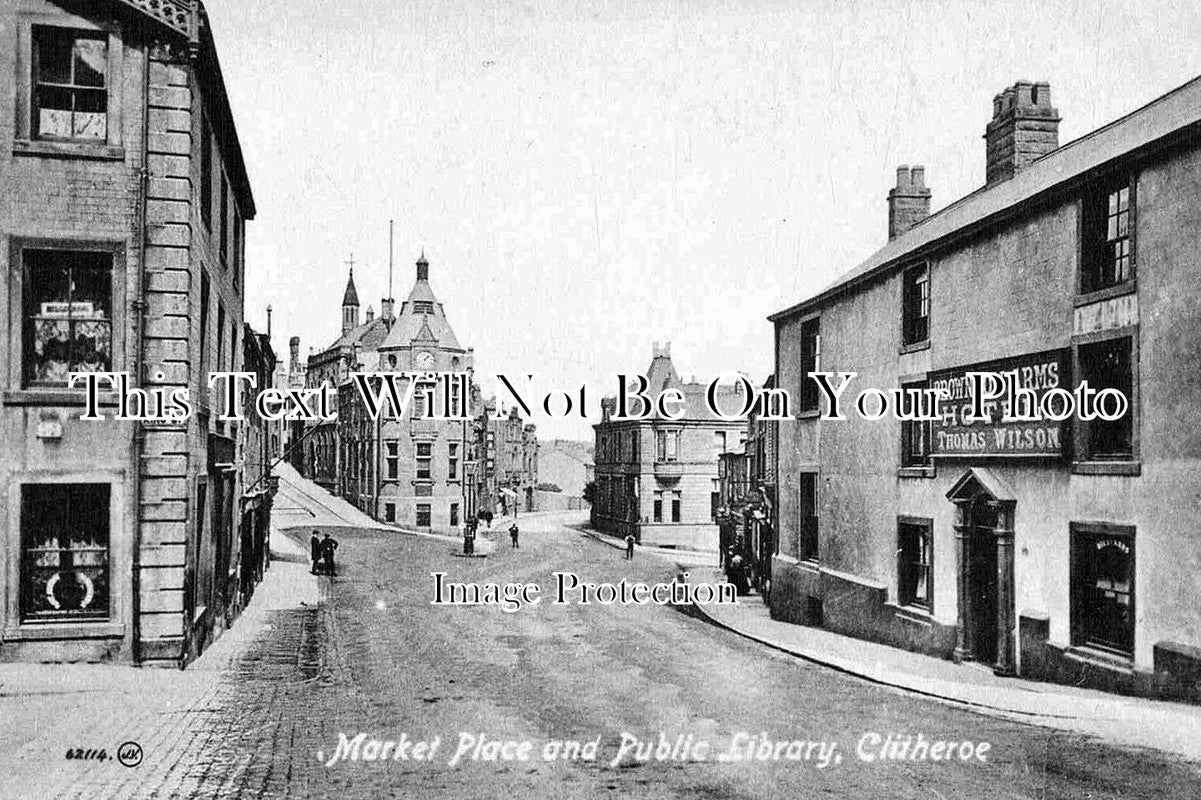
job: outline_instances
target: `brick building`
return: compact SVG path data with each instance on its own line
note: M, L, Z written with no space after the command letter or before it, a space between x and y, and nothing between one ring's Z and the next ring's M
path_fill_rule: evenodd
M671 361L670 344L654 345L652 363L645 374L651 394L673 387L684 395L684 417L673 421L654 414L643 420L614 420L615 398L606 398L602 403L602 420L595 428L595 485L590 517L595 528L620 537L633 533L641 544L716 551L718 544L718 529L715 518L718 491L718 454L745 446L746 422L722 420L709 412L705 402L706 384L682 381ZM717 400L722 409L734 409L742 403L733 386L720 387Z
M1058 115L1047 84L1019 82L996 97L986 132L986 186L930 216L924 170L901 168L889 199L889 243L819 294L774 315L778 383L800 401L796 420L779 424L779 549L772 566L772 615L947 658L981 661L999 672L1136 692L1197 696L1201 670L1200 541L1201 423L1201 312L1196 281L1201 230L1201 82L1200 78L1069 144L1058 146ZM1080 383L1119 389L1131 399L1131 410L1118 421L1017 422L968 420L964 415L964 373L981 369L1010 373L1038 396ZM807 374L815 370L858 372L851 395L866 387L945 387L953 393L934 422L867 421L852 411L846 421L819 420L819 392Z
M0 658L40 660L108 660L179 665L194 657L236 616L244 592L236 538L247 484L243 476L244 429L215 420L204 377L209 370L237 369L243 359L243 223L256 213L204 6L180 0L75 3L17 0L0 6L0 190L0 295L5 305L4 347L0 347L0 512L4 568L0 573ZM80 421L84 390L68 387L69 372L125 371L136 388L189 389L195 412L185 425L151 425L128 421Z

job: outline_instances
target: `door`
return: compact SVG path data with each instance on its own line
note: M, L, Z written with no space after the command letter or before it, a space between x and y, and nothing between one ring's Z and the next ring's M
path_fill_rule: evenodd
M971 544L969 574L969 591L971 595L972 621L972 646L976 660L990 664L995 663L997 656L997 602L998 568L996 538L997 508L989 504L987 496L982 493L973 498L971 514Z

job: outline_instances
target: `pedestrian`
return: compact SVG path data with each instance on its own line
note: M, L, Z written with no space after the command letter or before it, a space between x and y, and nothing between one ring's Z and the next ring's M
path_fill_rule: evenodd
M625 537L626 549L626 560L632 560L634 552L635 540L635 536L631 533Z
M474 555L474 541L476 533L474 525L469 524L465 524L463 530L463 551L465 555Z
M338 546L338 542L328 533L326 533L321 543L321 554L323 558L326 572L332 577L336 575L335 564L335 552Z
M311 574L317 574L319 562L321 559L321 543L318 531L313 529L310 541L311 555Z
M519 528L515 522L509 529L509 533L511 538L511 548L519 548Z

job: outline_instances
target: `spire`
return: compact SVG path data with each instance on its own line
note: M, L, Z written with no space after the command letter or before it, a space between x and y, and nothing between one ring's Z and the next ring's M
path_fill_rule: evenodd
M359 325L359 302L353 276L353 268L354 262L352 253L349 262L349 276L342 304L342 331L343 335Z
M360 305L353 277L353 267L351 267L342 303L343 307L350 306L358 307Z
M429 263L426 259L424 252L422 248L421 255L416 263L417 269L417 281L428 281L429 269Z

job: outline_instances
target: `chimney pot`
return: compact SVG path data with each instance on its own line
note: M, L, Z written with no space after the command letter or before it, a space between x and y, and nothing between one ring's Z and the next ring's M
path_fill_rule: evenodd
M897 184L888 194L888 225L889 241L901 235L930 215L931 190L925 186L924 173L924 166L918 165L911 167L903 165L897 168Z

